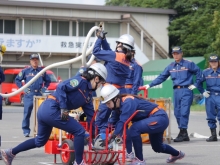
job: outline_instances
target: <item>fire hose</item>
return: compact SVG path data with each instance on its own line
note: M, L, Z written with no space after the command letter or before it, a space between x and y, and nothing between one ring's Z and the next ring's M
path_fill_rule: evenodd
M96 38L92 46L86 51L89 41L90 38L95 31L102 28L102 24L101 22L99 26L95 26L91 28L87 35L85 40L85 44L83 45L82 54L79 56L72 59L61 62L58 62L50 65L41 70L40 72L27 83L23 86L17 90L13 92L6 94L0 93L1 96L5 98L13 96L21 92L26 88L28 87L35 81L44 73L48 70L50 69L58 66L70 64L79 61L81 58L83 66L87 67L90 66L95 57L93 54L91 58L86 64L86 56L87 56L91 53L93 49L95 44ZM2 60L2 56L0 56L0 60Z

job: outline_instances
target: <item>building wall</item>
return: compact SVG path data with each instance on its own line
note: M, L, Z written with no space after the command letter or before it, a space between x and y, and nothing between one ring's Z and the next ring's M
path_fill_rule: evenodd
M38 20L42 21L42 35L48 34L47 31L47 26L48 20L59 21L63 21L72 22L73 24L69 26L70 30L69 37L76 35L75 31L71 29L73 25L75 27L76 20L80 22L90 22L98 25L100 21L104 21L106 26L105 29L111 32L106 36L111 38L111 33L115 32L114 37L116 38L123 34L127 33L127 24L121 20L121 15L126 14L125 12L105 11L83 10L52 8L28 7L22 6L0 6L0 13L1 19L9 19L16 20L16 24L15 31L16 34L22 34L21 23L22 25L22 18L27 19L34 20ZM168 51L168 35L167 29L168 25L168 15L156 14L137 13L131 12L132 16L149 32L166 51ZM81 61L79 61L71 65L61 66L53 69L57 75L64 79L74 75L75 73L81 65ZM45 66L73 58L75 56L62 55L58 53L52 53L51 57L46 60L48 52L38 52L42 54L43 61ZM23 52L7 52L4 57L4 60L10 62L17 61L29 63L29 56L32 52L24 52L25 56L21 57L19 60L17 59L21 54ZM151 60L152 58L152 49L150 45L144 41L143 53ZM140 35L130 26L130 33L134 38L137 45L140 49L141 42ZM116 29L112 31L112 27L108 28L108 23L120 24L120 26L114 28L120 28L116 34ZM155 53L155 59L161 59L162 57L157 53ZM62 73L64 76L58 75ZM9 34L13 37L14 34ZM116 48L110 47L114 50Z
M146 55L149 60L152 60L152 48L144 39L143 44L143 51L145 55ZM139 47L140 49L141 45L141 41L140 34L138 34L131 26L130 29L130 36L131 34L134 38L135 40L135 42ZM121 26L121 34L123 34L127 33L127 23L122 23ZM156 51L155 54L155 59L162 59L162 58Z
M143 28L145 28L162 47L168 52L169 46L168 30L167 29L169 25L169 17L168 15L154 14L155 15L145 14L142 15L138 14L133 14L133 17L141 24Z

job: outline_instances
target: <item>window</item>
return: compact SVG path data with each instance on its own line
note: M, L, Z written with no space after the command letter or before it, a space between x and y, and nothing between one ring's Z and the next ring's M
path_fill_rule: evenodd
M118 23L105 23L104 26L105 29L104 29L107 33L108 31L107 37L119 37L120 35L120 24Z
M22 34L22 19L19 19L19 34Z
M17 74L5 74L5 79L4 83L14 83L15 81L15 77L16 79Z
M9 34L15 34L15 27L16 23L15 25L15 20L0 20L0 33Z
M24 22L24 34L30 34L43 35L43 20L31 20L25 19ZM20 21L19 22L20 24Z
M72 22L72 36L76 36L76 22Z
M68 36L69 36L69 22L67 21L52 21L52 35ZM48 29L46 34L49 35L49 20L48 23L45 25L47 26L46 29Z
M0 20L0 33L3 33L3 20Z
M46 35L50 35L50 21L46 21Z
M84 22L80 22L79 25L79 36L87 36L88 33L90 29L94 26L95 26L95 23Z

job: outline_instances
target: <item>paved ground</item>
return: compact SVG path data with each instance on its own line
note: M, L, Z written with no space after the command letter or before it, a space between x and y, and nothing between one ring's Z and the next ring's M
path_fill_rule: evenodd
M176 162L176 164L185 165L216 165L220 164L220 155L219 157L220 149L220 141L216 142L206 143L205 139L191 138L191 142L176 143L172 142L171 144L173 147L186 153L186 157L181 160ZM0 134L2 137L2 148L6 148L13 147L17 145L21 142L28 139L23 136L21 128L22 114L23 107L14 105L12 106L3 107L4 112L3 115L3 119L0 123ZM53 159L53 155L44 154L44 147L20 153L17 155L13 162L13 165L38 165L43 164L48 165L52 165ZM210 132L207 125L205 112L191 112L188 132L191 133L196 132L202 135L209 136ZM144 144L144 157L146 160L148 165L164 165L168 155L159 153L156 153L152 150L150 145ZM173 114L170 122L172 137L175 138L178 133L178 130L176 126L176 122ZM59 154L57 157L57 161L60 162ZM5 164L0 159L0 165ZM33 128L33 124L32 124L31 128ZM33 118L31 122L33 123Z

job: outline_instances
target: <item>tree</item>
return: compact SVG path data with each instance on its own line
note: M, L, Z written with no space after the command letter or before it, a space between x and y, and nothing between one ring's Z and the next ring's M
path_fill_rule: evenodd
M219 27L220 21L220 14L215 13L215 11L220 11L220 4L219 0L159 0L107 0L105 5L115 5L124 6L143 7L156 8L169 9L173 9L177 11L178 15L170 15L170 25L168 28L169 34L168 32L170 43L170 48L176 45L180 45L183 48L185 56L201 56L209 54L213 52L220 52L220 32ZM213 19L216 20L213 26L212 23Z

